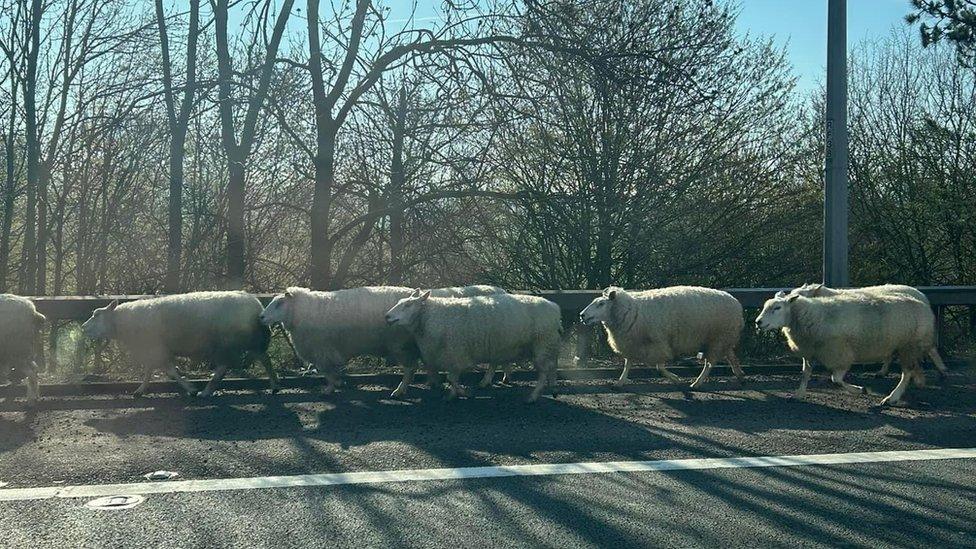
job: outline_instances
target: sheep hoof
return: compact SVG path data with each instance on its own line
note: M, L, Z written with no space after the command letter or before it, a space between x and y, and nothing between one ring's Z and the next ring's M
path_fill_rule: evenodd
M868 393L867 387L863 387L863 386L858 389L860 389L859 393L863 395L867 395Z
M270 394L275 395L279 393L281 389L279 389L281 388L276 386L271 388L270 389Z
M200 392L195 390L191 390L186 392L186 396L190 398L194 398L199 397L201 393Z

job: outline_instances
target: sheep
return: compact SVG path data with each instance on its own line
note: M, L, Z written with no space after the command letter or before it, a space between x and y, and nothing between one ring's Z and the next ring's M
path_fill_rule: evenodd
M35 358L38 347L38 335L46 319L42 314L38 313L33 302L26 298L10 294L0 294L0 364L3 368L3 373L12 376L8 379L13 383L24 378L26 386L26 398L29 404L36 402L40 395Z
M329 395L342 385L340 370L348 360L356 356L369 355L383 357L398 363L411 374L416 367L418 356L409 334L405 330L387 328L382 315L399 300L412 292L410 288L391 286L375 286L325 292L292 286L272 300L260 315L261 322L267 325L281 323L289 334L299 357L312 365L325 376L328 384L322 392Z
M215 363L216 368L210 381L199 395L203 397L211 396L229 367L243 365L256 358L261 361L269 377L270 391L277 392L277 377L267 355L271 334L270 329L260 323L261 303L256 297L241 291L212 291L187 293L139 300L122 304L115 300L105 307L96 310L81 327L88 338L117 340L143 368L143 382L132 395L138 398L144 395L154 372L162 369L191 396L197 395L195 388L180 375L173 363L175 356Z
M508 293L503 289L497 286L487 285L470 285L468 286L436 288L431 290L431 297L470 297L482 295L501 294ZM493 383L497 364L487 364L484 376L478 386L483 388L489 386ZM427 365L428 381L430 385L436 384L439 374L435 365ZM503 368L502 384L509 384L512 370L512 364L506 364ZM403 381L392 396L396 398L404 396L410 382L408 378L405 385ZM419 296L421 291L418 287L413 294Z
M883 360L897 353L902 363L902 378L891 393L881 401L882 406L897 404L919 366L919 360L934 344L934 320L932 311L926 304L915 298L897 294L870 294L844 292L832 297L810 298L796 294L778 295L767 301L755 322L760 329L769 331L781 329L787 339L788 348L803 358L802 379L794 397L804 398L811 373L813 359L822 362L831 373L831 380L845 391L853 393L865 393L865 388L845 382L844 377L854 362L869 362Z
M450 387L449 399L468 395L468 391L459 384L459 374L479 363L497 364L530 358L538 373L538 381L527 401L534 402L545 388L554 385L560 344L561 314L558 305L542 298L523 295L499 294L462 298L436 298L428 291L402 299L384 315L388 325L403 327L414 337L425 362L439 365L447 370Z
M791 292L806 297L817 297L832 296L850 292L862 293L869 295L887 295L891 294L902 295L919 300L931 307L929 300L924 294L915 288L907 285L892 284L846 289L836 289L827 287L822 284L805 284ZM937 347L933 346L927 353L941 376L945 377L948 371L938 351ZM884 361L880 370L875 374L879 377L886 377L893 357L888 357ZM916 383L924 383L924 375L916 378Z
M354 356L377 356L399 364L404 369L403 378L391 395L394 399L403 397L412 381L420 355L411 335L403 328L387 326L383 319L385 313L401 299L417 292L409 288L397 286L373 286L325 292L292 286L273 299L261 314L261 321L267 325L281 323L285 327L300 358L316 367L328 381L323 393L330 394L343 385L339 370ZM504 293L503 289L493 286L468 286L436 289L432 292L445 296L477 295L481 293ZM437 377L437 365L427 364L429 381Z
M630 362L639 361L649 365L655 364L662 375L672 381L678 381L678 377L666 368L666 363L676 357L692 355L704 350L704 366L698 378L690 385L695 390L707 381L712 366L719 360L727 359L740 382L744 375L735 353L744 323L742 306L734 297L723 291L708 288L688 286L677 286L630 293L618 287L609 287L580 313L581 322L588 325L604 324L611 348L625 359L623 373L614 385L619 388L629 383Z

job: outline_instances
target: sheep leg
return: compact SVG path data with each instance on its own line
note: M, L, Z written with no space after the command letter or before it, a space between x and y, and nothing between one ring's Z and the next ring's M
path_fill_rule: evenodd
M812 374L812 362L804 357L802 360L802 372L800 384L794 394L794 398L799 399L805 398L807 386Z
M883 363L880 369L876 372L875 377L886 377L888 374L890 366L892 362L892 357L888 357Z
M513 369L513 364L509 364L504 367L503 372L503 376L501 380L501 384L505 385L509 385L511 382L511 376Z
M625 358L624 363L623 370L618 380L614 384L615 387L622 387L629 383L629 379L630 365L629 359Z
M680 381L679 377L668 370L665 363L662 362L657 364L657 368L663 377L664 377L670 381L675 382Z
M891 393L881 401L881 406L895 405L899 403L901 398L908 386L910 381L914 376L914 372L915 368L903 364L901 379Z
M39 398L39 386L37 372L37 367L36 362L32 361L28 364L28 368L26 380L26 396L28 403L34 404Z
M698 377L690 386L693 389L697 389L708 380L709 375L713 365L712 361L707 358L703 360L704 364L702 371Z
M452 400L458 397L468 397L469 393L467 389L462 386L459 382L460 372L455 369L449 370L447 378L450 385L450 391L447 397L447 400Z
M412 383L415 372L415 367L404 366L403 376L399 384L391 394L391 398L403 398L406 394L411 383Z
M924 373L921 367L913 368L912 375L912 381L915 387L920 388L924 388L926 385L926 378Z
M133 398L141 398L146 392L151 381L153 374L153 369L148 366L144 366L143 373L143 381L137 389L133 393Z
M532 403L536 402L544 389L546 388L550 381L550 373L544 368L539 368L537 382L532 392L525 402Z
M198 396L205 398L213 396L219 383L224 377L231 364L229 360L223 359L218 362L210 380L205 387L203 391L198 394Z
M428 365L426 369L426 373L427 375L425 384L428 389L435 389L441 387L443 383L440 373L436 367L432 365Z
M928 353L929 356L939 373L941 378L945 378L948 374L948 370L945 365L936 347L932 347Z
M859 386L847 383L844 379L849 369L849 366L839 369L831 369L831 380L842 388L846 392L854 394L866 394L866 390L863 386Z
M330 367L322 368L323 374L327 381L326 387L322 389L322 394L327 395L331 394L337 390L343 383L341 377Z
M279 379L274 368L269 356L265 353L261 353L258 358L263 366L268 376L269 382L269 389L270 393L275 394L279 391Z
M744 381L744 372L741 366L741 364L733 350L728 353L727 358L730 364L734 374L737 378L740 383Z
M495 364L487 364L487 367L484 376L480 382L478 387L485 388L491 386L493 382L496 368Z
M165 370L168 376L179 385L185 391L188 396L196 396L198 392L195 387L186 380L179 372L173 364L170 363L165 366Z

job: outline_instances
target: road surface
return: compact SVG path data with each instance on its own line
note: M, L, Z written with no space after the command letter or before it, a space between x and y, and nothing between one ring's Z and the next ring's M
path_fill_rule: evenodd
M169 395L137 400L122 397L46 398L36 410L25 412L18 401L0 404L0 501L0 547L185 547L558 546L861 546L976 547L976 458L887 458L875 463L841 462L683 470L652 470L486 477L512 466L621 462L688 463L678 460L976 448L976 372L955 372L946 383L909 391L905 408L879 410L874 406L896 381L859 377L874 394L845 395L822 382L813 385L805 402L789 398L797 376L752 376L746 385L718 378L696 393L662 381L641 382L623 392L611 391L603 381L564 385L559 397L525 405L526 386L480 390L473 399L445 403L437 393L416 389L409 401L388 400L389 387L364 386L325 397L297 389L273 396L259 393L226 393L206 402ZM129 510L95 510L85 507L91 496L30 499L26 495L84 493L106 484L147 482L141 475L160 469L180 474ZM289 486L299 474L388 472L389 480L314 486ZM199 479L224 479L195 491L167 491L166 484ZM483 478L412 479L446 467L453 474ZM249 489L229 489L239 479L254 479Z

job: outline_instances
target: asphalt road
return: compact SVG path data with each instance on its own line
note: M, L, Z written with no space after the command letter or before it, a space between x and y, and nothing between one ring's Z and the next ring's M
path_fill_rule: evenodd
M560 397L523 405L526 387L486 389L467 401L443 402L438 394L417 389L408 402L389 401L387 387L362 387L325 397L299 390L275 395L229 392L207 402L166 395L142 400L104 397L45 399L35 411L24 412L18 402L0 402L0 479L12 488L140 482L144 473L161 469L178 471L182 480L497 465L808 454L976 447L976 372L955 372L946 383L908 391L906 407L880 410L874 406L896 381L860 378L875 394L845 395L822 382L813 385L805 402L789 399L797 377L754 377L744 386L719 378L697 393L658 380L634 385L626 392L609 391L605 382L563 386ZM976 459L941 461L475 479L149 495L143 504L125 511L93 511L79 498L0 502L0 547L399 546L773 546L976 547Z

